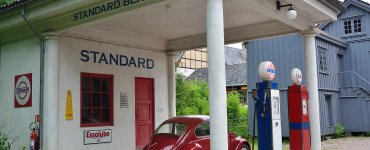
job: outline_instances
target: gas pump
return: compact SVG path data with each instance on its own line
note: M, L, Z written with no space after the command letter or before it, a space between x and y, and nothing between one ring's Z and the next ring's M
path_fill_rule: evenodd
M255 108L257 114L258 136L258 146L259 150L282 150L281 122L280 113L280 97L278 88L278 84L272 81L275 76L275 68L272 62L266 61L260 64L258 69L259 77L264 81L256 83L256 91L257 97L253 99L255 99Z
M308 93L305 85L301 85L302 79L302 73L298 68L294 68L291 72L291 80L293 81L293 85L288 87L288 104L289 116L290 138L290 148L296 150L310 150L310 129L309 125L308 104Z

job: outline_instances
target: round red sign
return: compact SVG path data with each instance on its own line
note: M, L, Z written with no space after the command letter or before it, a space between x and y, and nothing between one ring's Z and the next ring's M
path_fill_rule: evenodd
M20 75L15 77L15 89L14 93L15 99L15 107L23 107L32 106L32 74L27 74L23 75Z

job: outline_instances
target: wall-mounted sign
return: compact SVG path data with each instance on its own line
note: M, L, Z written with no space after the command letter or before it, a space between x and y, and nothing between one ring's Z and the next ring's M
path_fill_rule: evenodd
M103 64L119 66L124 67L133 67L138 68L153 69L154 67L154 61L151 59L139 57L129 56L117 54L107 53L95 51L81 50L81 56L80 60L84 62L89 62Z
M73 14L73 21L76 21L90 17L108 12L121 8L129 6L137 3L144 2L145 0L116 0L112 1L109 1L100 5L92 6L91 8L77 12ZM149 1L147 0L145 1Z
M126 92L120 92L120 108L128 108L129 107L128 104L128 93Z
M15 78L14 103L15 107L31 107L32 105L32 74L30 73L28 74L19 75L15 76Z
M72 99L72 94L71 90L67 90L66 97L66 105L65 116L65 120L73 120L73 114Z
M106 129L104 130L90 130L84 131L84 145L93 144L110 143L112 142L112 130L110 129Z

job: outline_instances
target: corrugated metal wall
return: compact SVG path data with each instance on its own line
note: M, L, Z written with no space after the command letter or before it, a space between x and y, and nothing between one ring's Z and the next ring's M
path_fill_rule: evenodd
M323 30L331 35L343 40L347 42L348 46L347 48L342 47L318 37L316 40L317 49L325 49L327 54L327 72L321 72L318 70L320 110L321 122L321 131L322 135L332 134L335 130L335 124L339 123L345 126L347 132L370 132L370 89L368 93L362 89L370 86L370 13L362 9L370 5L360 5L361 2L351 1L346 11L345 11L338 16L338 20L327 25ZM287 94L286 87L292 83L289 78L290 70L295 67L301 68L303 73L304 71L302 38L297 34L288 36L252 41L247 44L248 58L248 81L249 91L255 88L255 83L259 81L257 69L260 62L268 60L273 62L277 70L276 77L274 81L279 83L279 87L281 91L281 96L282 132L284 137L289 136L288 125ZM345 35L343 25L345 20L361 19L362 23L362 32ZM253 103L249 102L249 119L253 120ZM250 92L248 100L252 100ZM250 132L252 128L252 123L250 123ZM330 109L334 110L331 112L327 111ZM304 76L303 83L305 83ZM317 59L319 63L319 57Z
M296 34L292 35L261 40L252 41L247 44L248 58L247 57L248 65L248 83L249 91L256 88L255 83L260 81L258 75L257 69L260 62L268 60L273 62L277 71L276 72L276 77L273 81L279 83L279 87L281 91L281 104L282 126L282 133L284 137L289 137L287 91L287 87L291 85L290 76L290 72L292 68L299 67L304 73L304 68L303 45L301 36ZM339 80L338 75L339 71L337 54L338 50L343 52L344 48L335 45L316 37L316 42L319 47L327 49L327 57L328 72L324 73L319 73L319 93L320 105L321 127L322 135L334 134L334 127L328 126L329 118L329 114L327 111L327 104L325 100L325 95L331 95L332 101L331 103L334 125L340 121L339 92ZM253 121L253 111L254 103L252 102L251 93L249 93L249 119ZM249 125L250 132L252 132L252 121ZM303 76L303 83L305 83L305 79Z
M362 39L366 39L370 37L369 32L370 34L370 17L369 13L356 7L352 5L348 7L345 12L341 13L338 17L338 21L333 22L331 23L322 30L324 30L332 35L345 40ZM344 34L344 28L343 26L344 22L342 22L349 19L353 19L356 18L360 18L362 21L362 28L363 32L361 33L368 33L364 35L364 34L351 35L349 36Z
M369 68L370 60L370 13L362 9L367 6L369 10L369 5L364 5L360 6L358 2L352 2L345 11L338 16L338 20L326 26L323 30L331 34L348 42L348 48L343 58L343 67L345 72L342 75L342 86L340 89L340 116L341 122L345 127L347 132L370 132L370 101L366 99L366 92L358 89L361 87L369 87L370 75L370 66ZM346 35L344 33L343 21L354 19L361 19L362 23L362 32ZM320 87L324 85L326 83L320 83ZM324 77L320 77L322 81ZM329 85L335 87L337 85Z
M343 127L344 126L346 131L351 132L370 132L370 101L366 101L364 98L352 97L353 98L348 97L346 98L341 98L341 102L342 118Z
M303 50L302 39L298 34L293 35L261 40L252 41L247 44L247 51L248 81L247 83L249 92L256 87L255 83L261 81L258 76L258 66L260 62L269 60L273 62L277 72L274 81L275 82L279 83L280 92L281 100L281 110L282 134L285 138L289 136L288 110L287 97L287 87L291 85L290 76L290 72L292 68L299 67L303 72ZM249 103L249 120L253 120L254 103L250 93L249 93L248 97ZM250 121L249 125L250 133L252 133L252 122ZM297 59L291 59L293 58L299 58Z

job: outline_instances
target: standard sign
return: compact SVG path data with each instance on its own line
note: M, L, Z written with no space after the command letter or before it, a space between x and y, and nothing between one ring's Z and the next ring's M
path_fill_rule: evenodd
M112 130L108 129L104 129L106 130L90 130L84 131L84 145L93 144L110 143L112 142Z
M14 99L14 104L16 108L19 107L31 107L32 105L32 74L30 73L31 74L27 74L19 75L15 76L15 82Z

